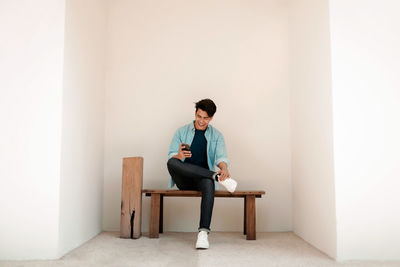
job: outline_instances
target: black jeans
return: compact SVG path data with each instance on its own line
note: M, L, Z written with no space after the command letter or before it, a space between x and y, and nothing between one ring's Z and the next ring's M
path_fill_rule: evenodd
M208 233L210 230L210 226L214 201L214 196L215 188L213 176L216 173L205 168L189 163L185 163L180 160L176 158L170 158L167 163L168 170L172 178L180 190L196 190L202 192L201 207L199 230L206 230Z

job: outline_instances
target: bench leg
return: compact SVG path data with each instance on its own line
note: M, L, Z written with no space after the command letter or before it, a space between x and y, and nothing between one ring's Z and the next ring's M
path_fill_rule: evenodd
M152 238L157 238L159 237L159 233L160 213L160 194L152 193L151 196L151 203L150 218L149 237Z
M247 234L246 227L247 226L246 223L247 225L246 218L247 217L246 210L247 203L246 201L246 197L244 197L244 210L243 221L244 219L243 226L243 234L245 235Z
M163 195L160 195L160 208L159 223L159 233L163 233Z
M247 234L246 239L249 240L256 240L256 219L255 200L255 195L248 195L245 200L246 204L246 228Z

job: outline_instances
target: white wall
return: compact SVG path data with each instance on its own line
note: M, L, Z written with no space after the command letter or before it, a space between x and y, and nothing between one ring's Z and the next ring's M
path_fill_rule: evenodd
M50 259L57 258L86 241L101 231L103 179L104 115L104 71L106 16L106 1L65 1L42 1L31 4L27 1L0 3L0 30L3 34L0 44L0 85L1 91L0 106L2 126L0 142L0 157L1 161L0 180L1 196L0 213L3 218L0 222L0 259Z
M66 0L64 81L62 140L60 196L60 229L59 252L60 256L90 239L101 231L103 190L104 124L104 72L106 25L106 14L107 8L105 0Z
M0 8L0 119L1 123L0 140L0 215L0 259L32 259L55 258L57 254L59 223L59 196L61 141L61 118L63 51L64 41L64 0L40 0L38 1L0 1Z
M293 202L294 232L305 240L331 257L336 257L336 228L333 156L332 107L330 46L329 25L329 2L318 0L297 0L292 1L290 17L290 40L291 52L290 57L291 85L292 168L293 190Z
M106 114L104 188L104 209L103 230L119 230L121 193L122 158L130 156L144 156L144 188L166 188L169 178L166 166L168 147L175 130L194 119L194 102L209 97L216 102L218 109L212 124L223 132L231 162L230 173L239 183L238 190L253 189L266 190L267 196L257 200L257 231L287 231L292 229L291 171L290 156L290 129L288 69L288 22L286 1L271 0L259 2L225 1L127 1L119 0L110 2L108 49L106 79ZM198 226L200 199L165 199L165 231L196 231ZM239 200L216 199L211 229L218 231L242 231L243 202ZM149 199L144 198L143 231L148 231Z
M40 259L57 258L101 231L101 216L104 230L119 230L122 156L145 156L144 188L165 188L169 178L165 167L168 145L175 129L193 119L195 101L207 97L214 99L218 108L213 124L224 133L232 163L230 174L239 181L239 190L264 189L268 195L257 201L257 231L284 231L293 229L300 236L327 254L340 260L355 259L399 260L400 222L398 184L400 143L399 139L400 89L399 69L400 21L396 13L400 6L396 0L374 1L329 1L293 0L289 14L285 1L271 0L262 2L216 1L192 2L173 0L151 3L147 1L110 1L110 24L106 23L106 0L66 1L39 0L34 3L27 1L0 1L0 119L2 126L0 141L0 215L0 259ZM198 223L200 199L166 199L165 231L195 231ZM242 231L242 201L217 199L212 224L213 231ZM147 231L149 200L144 200L143 231ZM104 154L104 189L102 182ZM292 221L292 187L293 191L293 226ZM103 217L101 208L104 194Z
M399 207L400 199L399 189L400 159L400 75L400 19L398 15L400 4L397 0L371 1L342 0L330 2L331 17L333 92L335 169L338 247L338 259L378 259L383 260L400 259L400 211Z

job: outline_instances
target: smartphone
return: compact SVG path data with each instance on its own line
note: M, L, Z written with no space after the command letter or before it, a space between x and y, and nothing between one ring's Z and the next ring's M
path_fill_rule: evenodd
M190 151L190 145L186 144L183 143L184 147L183 146L182 151Z

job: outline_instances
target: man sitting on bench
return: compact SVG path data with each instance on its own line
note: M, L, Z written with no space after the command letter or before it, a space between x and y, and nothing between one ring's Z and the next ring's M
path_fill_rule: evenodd
M196 244L196 248L201 248L205 249L209 248L208 235L210 231L210 226L214 201L214 191L218 188L218 184L222 184L230 192L234 192L237 184L230 176L228 169L229 160L228 160L223 136L217 129L209 125L216 111L216 106L212 100L208 99L203 99L195 104L195 120L177 130L174 135L170 146L167 165L171 178L169 186L171 188L175 183L180 190L197 190L202 192L199 232ZM219 171L214 171L214 165L219 167Z

